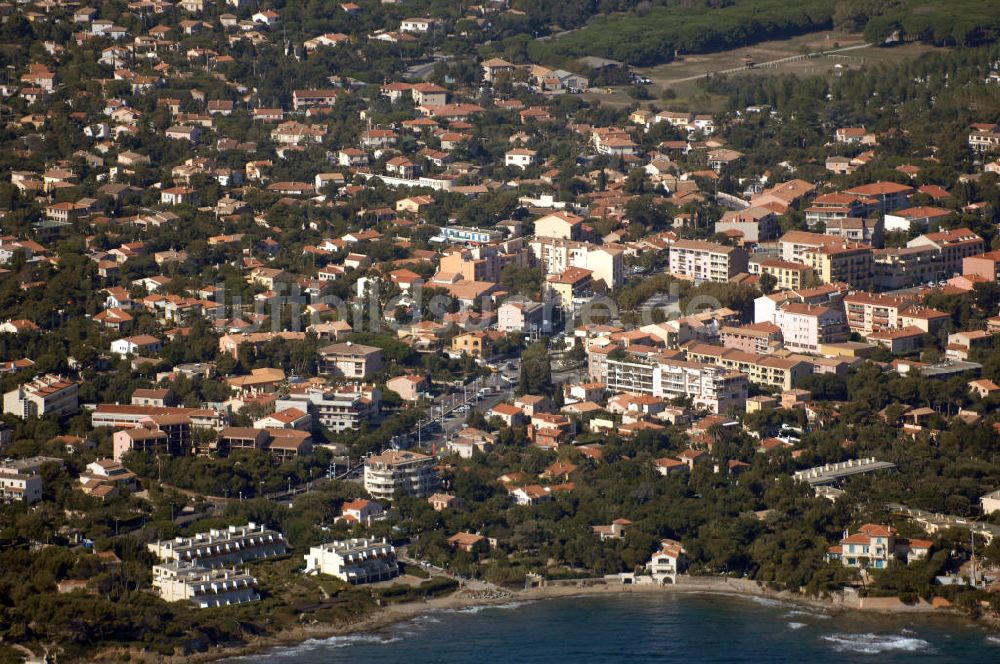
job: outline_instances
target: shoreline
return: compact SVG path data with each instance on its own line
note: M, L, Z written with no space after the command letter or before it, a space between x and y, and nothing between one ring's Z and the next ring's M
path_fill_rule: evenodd
M713 577L681 577L676 585L639 584L629 585L582 581L574 583L559 582L555 584L510 592L510 596L494 598L483 597L467 590L460 590L450 595L422 601L388 605L352 623L303 625L287 629L272 635L252 639L243 644L220 647L212 651L164 657L130 649L109 649L95 654L91 661L106 661L107 654L129 652L132 661L183 662L204 663L245 656L258 655L279 647L300 644L306 641L361 634L376 634L389 627L429 614L467 609L579 597L670 594L685 595L718 596L737 599L764 598L791 605L805 606L835 615L844 615L856 612L894 616L913 614L963 620L996 630L998 623L988 618L975 621L952 607L935 607L927 602L902 608L868 607L849 604L834 598L808 597L786 591L774 591L748 580Z

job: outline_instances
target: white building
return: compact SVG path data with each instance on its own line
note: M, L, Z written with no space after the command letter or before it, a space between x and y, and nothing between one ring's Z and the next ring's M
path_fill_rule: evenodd
M78 383L52 374L37 377L4 395L4 413L14 415L23 419L31 417L42 417L49 414L64 415L73 415L79 410L78 391Z
M310 548L309 554L304 556L306 563L305 573L318 573L333 576L353 584L371 583L391 579L399 575L399 570L394 547L385 540L360 539L341 540Z
M153 586L158 592L161 598L168 602L190 601L199 608L219 607L256 601L260 599L257 589L257 580L249 574L232 569L211 569L183 562L171 562L153 566Z
M716 413L725 413L731 408L744 409L748 393L748 381L744 374L718 366L682 360L662 358L649 359L635 355L622 359L608 359L604 367L604 376L594 375L592 370L592 378L606 383L610 391L649 395L662 398L690 397L694 406Z
M617 288L624 284L624 248L619 245L597 245L585 242L547 237L537 237L529 243L535 263L543 269L547 275L562 275L570 266L590 270L594 283L603 282L603 287L610 289Z
M678 240L669 247L669 270L671 274L690 279L697 283L711 281L725 283L738 274L748 272L748 255L742 248L697 240Z
M516 148L505 153L505 166L512 167L516 167L522 169L528 168L535 163L536 151L522 148Z
M370 457L365 461L364 476L364 484L366 491L378 500L392 500L397 490L418 497L426 497L435 492L439 484L439 479L435 470L435 457L415 452L390 450L380 455Z
M281 533L251 522L244 526L231 526L227 529L213 529L206 533L199 533L191 537L182 537L150 543L146 547L161 560L192 563L211 568L281 555L286 552L286 543Z
M400 31L420 34L430 32L436 25L436 20L428 18L407 18L402 20L400 27Z
M657 583L662 584L668 583L675 584L677 575L681 569L681 559L685 552L680 543L674 540L666 539L661 541L660 549L652 555L650 562L646 565L646 569Z
M0 503L22 502L32 504L41 500L43 484L42 480L38 473L41 463L33 463L37 460L52 460L42 457L18 461L11 461L0 465Z
M1000 511L1000 488L994 491L981 497L981 507L984 515L988 515Z
M145 353L149 354L158 352L161 348L162 344L159 339L150 335L143 334L114 340L110 345L110 352L118 357L125 358L131 355L141 355Z
M349 430L358 430L363 422L377 415L379 411L381 394L378 389L370 385L349 384L332 388L310 387L299 391L294 390L276 402L276 410L295 408L305 410L322 426L334 432Z

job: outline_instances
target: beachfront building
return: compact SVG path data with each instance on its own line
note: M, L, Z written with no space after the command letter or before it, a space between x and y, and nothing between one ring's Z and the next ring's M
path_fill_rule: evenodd
M399 568L394 547L386 540L357 538L342 541L338 541L311 547L309 553L304 556L307 574L326 574L356 585L388 580L398 576Z
M928 540L898 537L895 528L886 525L872 524L863 524L854 535L845 533L839 544L829 547L827 553L827 561L839 560L845 566L866 569L885 569L893 560L908 563L927 558L932 542Z
M234 569L212 569L185 562L175 561L152 566L153 586L163 600L168 602L189 601L199 608L209 608L258 601L260 597L257 591L257 580L247 572L241 572Z
M650 562L646 564L646 569L658 584L663 585L668 583L675 584L677 580L677 575L681 570L683 557L685 553L683 546L677 541L669 539L665 539L661 541L659 550L652 555Z
M838 545L829 547L827 555L828 560L839 560L846 566L864 568L883 569L887 567L894 554L895 529L891 527L872 524L864 524L857 533L849 535L846 532Z
M267 528L263 525L251 522L243 526L231 526L227 529L212 529L206 533L199 533L190 537L181 537L149 543L147 547L159 559L169 562L195 563L203 567L214 568L282 555L286 552L286 544L282 533Z

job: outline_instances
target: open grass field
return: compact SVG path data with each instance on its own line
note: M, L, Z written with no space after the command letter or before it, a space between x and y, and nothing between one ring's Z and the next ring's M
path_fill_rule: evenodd
M805 76L833 76L843 70L880 62L894 62L941 49L921 43L914 43L888 48L879 48L866 45L861 35L822 31L782 40L770 41L719 53L683 55L672 63L646 68L635 68L636 74L651 79L650 91L656 99L642 102L643 106L668 104L672 108L712 112L720 110L723 99L708 94L700 87L699 80L709 74L718 74L755 76L779 74L795 74ZM623 108L636 102L627 93L627 87L593 89L586 94L586 99ZM667 102L661 99L663 91L672 89L676 97ZM744 58L750 58L756 66L746 69ZM801 57L807 54L823 54L810 57Z

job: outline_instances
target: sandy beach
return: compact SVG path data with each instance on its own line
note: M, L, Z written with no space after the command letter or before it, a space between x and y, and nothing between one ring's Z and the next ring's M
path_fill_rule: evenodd
M911 613L931 613L960 618L960 613L949 607L935 607L926 602L905 606L892 598L875 598L881 601L868 605L845 602L842 597L816 598L788 592L772 591L750 580L713 577L680 577L677 585L660 586L653 584L626 585L595 581L559 582L535 588L512 591L506 597L488 597L480 593L461 590L450 595L419 602L391 604L360 620L350 623L301 625L270 636L252 639L241 645L221 647L205 652L182 656L167 657L129 650L130 662L192 662L201 663L262 652L274 648L351 634L372 633L425 614L482 606L498 605L575 597L639 594L682 594L715 595L727 597L766 597L778 601L808 606L830 612L864 611L886 614ZM122 650L99 652L92 661L107 661L109 654L126 652Z

